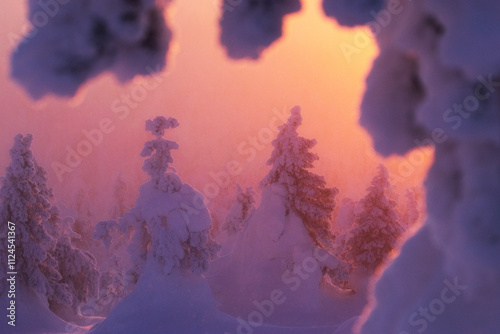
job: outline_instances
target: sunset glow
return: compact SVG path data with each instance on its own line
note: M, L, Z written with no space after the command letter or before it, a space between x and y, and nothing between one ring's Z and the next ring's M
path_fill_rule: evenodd
M500 48L493 47L500 36L500 3L495 1L287 0L5 0L0 11L0 113L0 307L3 311L0 333L20 334L396 334L409 333L443 334L500 333L499 309L500 199Z
M38 157L44 165L51 166L54 161L64 164L68 146L74 149L85 138L81 131L97 128L101 119L110 119L113 129L79 166L64 174L60 183L53 168L47 168L57 194L73 193L75 186L82 178L90 191L97 183L109 181L107 166L116 166L116 161L128 161L114 171L134 183L142 181L141 160L138 156L145 135L142 129L144 121L159 113L178 118L182 126L170 135L179 142L182 149L174 154L175 166L183 178L196 186L210 201L219 195L207 185L214 182L210 175L224 170L227 162L234 160L241 163L242 171L232 179L230 189L220 189L220 193L232 192L235 183L255 185L266 171L263 166L271 151L269 132L261 129L276 127L285 120L287 111L294 105L302 105L304 124L301 130L304 136L318 139L316 150L320 157L317 168L330 184L340 187L341 196L360 198L380 160L371 149L371 139L357 123L365 76L377 51L373 43L347 59L339 46L342 42L354 44L353 39L359 30L340 28L334 21L324 19L319 2L304 2L302 11L285 18L284 37L267 49L259 62L228 60L218 42L217 18L219 9L209 2L195 5L188 2L178 2L168 11L173 19L174 51L169 54L167 73L158 75L156 79L139 77L131 83L121 86L108 76L95 79L76 97L70 101L48 98L33 105L16 84L8 80L7 63L11 47L2 50L3 65L1 69L3 74L2 93L9 101L2 106L5 117L19 126L5 128L1 134L2 165L6 165L6 153L13 135L18 132L31 132L44 141L34 141L35 151L39 145L51 145L51 150L39 153ZM430 154L406 175L400 175L402 159L392 158L386 162L401 187L419 186L430 160ZM11 8L16 11L3 26L5 32L18 30L23 25L22 16L23 4L12 1ZM259 140L255 154L241 152L253 136ZM131 107L126 107L127 96L132 96ZM278 110L283 116L278 120L272 110ZM148 89L140 88L151 81ZM106 203L95 197L96 203Z

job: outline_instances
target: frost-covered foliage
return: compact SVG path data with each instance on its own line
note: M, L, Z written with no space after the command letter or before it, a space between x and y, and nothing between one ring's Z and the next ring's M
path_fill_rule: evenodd
M390 23L376 35L381 54L375 62L367 81L367 92L362 109L361 121L373 135L376 149L384 155L405 153L413 147L429 145L435 146L435 158L426 180L428 218L419 232L404 245L399 256L380 278L375 291L376 300L367 312L360 330L362 334L395 334L418 331L433 334L449 332L458 333L500 333L500 323L491 310L500 310L500 300L497 286L500 278L500 230L498 222L500 218L500 100L498 92L500 72L500 50L493 47L500 36L500 3L491 0L469 1L422 0L401 2L396 14L391 15ZM452 304L446 304L446 311L429 319L422 318L419 309L438 297L446 282L457 281L467 287L464 298L458 296Z
M238 183L236 190L236 197L226 218L225 224L223 225L223 229L227 231L229 235L235 234L245 229L248 223L248 218L252 215L255 210L255 193L252 187L248 187L244 191Z
M166 129L178 127L178 123L176 119L159 116L146 122L146 130L151 132L156 138L146 143L141 155L146 158L143 168L151 177L150 181L141 186L139 196L136 201L135 206L119 219L119 229L131 237L129 248L133 267L129 274L138 279L146 264L153 263L160 266L166 276L176 271L187 271L199 275L207 269L208 261L214 258L219 246L210 238L211 219L207 209L204 204L202 195L187 184L183 184L181 180L169 166L173 161L170 150L178 148L177 143L162 138ZM113 226L114 222L100 222L95 235L107 242L109 228Z
M316 144L315 140L307 139L299 136L297 130L302 122L300 107L294 107L291 111L291 115L286 124L279 127L280 131L276 139L272 142L274 149L267 164L272 166L270 171L260 184L262 188L275 183L283 185L286 189L287 205L289 210L294 210L302 220L312 239L316 244L326 248L331 248L334 237L331 231L331 220L333 211L335 207L335 197L338 193L338 188L327 188L324 178L309 171L313 166L313 162L320 158L309 150Z
M15 223L15 255L16 263L15 268L7 268L7 262L1 262L1 276L10 271L16 271L19 284L35 291L46 298L52 310L58 314L68 316L67 309L76 315L78 306L97 294L99 276L94 257L89 253L73 247L71 238L77 236L71 229L70 221L61 219L58 208L52 204L53 198L52 191L47 185L46 171L38 164L31 150L32 135L17 135L14 140L14 145L10 151L12 162L7 168L0 190L1 205L0 210L0 227L2 244L7 245L8 222ZM1 247L0 254L7 260L7 247Z
M232 58L236 59L245 58L257 59L265 48L269 46L276 40L280 38L282 33L283 16L300 10L301 5L299 0L219 0L223 2L222 9L223 11L220 23L221 27L221 44L226 47L228 55Z
M341 25L350 26L365 24L375 19L378 12L384 7L384 0L323 0L323 8L326 15L334 17Z
M28 18L32 24L32 29L27 36L10 36L18 45L12 56L12 77L25 87L33 98L38 99L49 93L65 96L73 96L83 84L91 78L105 71L110 71L121 81L128 81L136 75L148 75L159 71L164 67L171 34L165 23L163 15L164 3L169 1L141 0L132 1L122 0L74 0L72 1L28 1L29 8Z
M236 239L231 250L216 260L211 267L208 277L213 291L223 310L236 316L240 314L249 314L255 310L255 302L268 299L272 291L277 289L283 292L286 297L286 303L275 307L274 312L265 320L271 323L278 323L288 327L296 324L304 319L317 319L322 310L329 308L339 301L331 296L352 292L342 292L338 289L349 290L349 266L330 252L319 247L313 242L302 220L295 211L288 208L287 192L283 184L273 183L263 189L260 204L249 218L247 228L235 235ZM348 304L352 301L343 300Z
M377 173L367 190L368 194L360 201L360 212L356 216L353 226L345 243L343 252L343 256L347 261L352 263L355 267L370 271L374 271L386 258L389 253L395 248L398 238L404 230L399 222L399 218L395 210L396 202L387 198L386 191L390 186L388 170L385 166L379 164Z
M155 139L145 143L144 147L141 153L141 157L149 157L144 161L143 170L152 177L150 178L155 182L157 187L168 187L168 181L165 185L165 175L169 168L169 164L174 162L170 151L179 147L177 143L163 138L164 133L166 129L179 127L179 125L176 119L172 118L167 119L161 115L152 120L146 121L146 131L150 131L155 137ZM172 179L171 187L178 188L179 184L175 185L176 182ZM169 191L169 189L164 189L165 191Z
M116 222L112 221L99 222L96 228L95 236L107 243L111 235L111 246L117 241L113 237L116 225L128 242L131 268L123 277L116 273L121 271L120 264L112 265L104 277L108 291L106 297L115 300L128 292L130 288L125 285L134 285L133 290L114 307L104 321L93 328L90 333L97 334L120 333L128 334L143 333L199 333L209 330L215 333L227 332L236 322L216 309L216 303L206 280L202 274L207 270L209 260L214 259L219 247L210 237L211 219L201 194L188 185L183 183L169 165L173 162L170 150L178 147L177 143L162 138L166 129L178 127L177 119L160 117L146 122L146 130L151 132L156 138L146 143L141 156L146 157L143 168L150 176L150 180L141 186L134 207ZM119 287L114 292L112 287Z
M67 235L60 238L51 254L57 263L57 269L61 275L61 279L58 284L65 287L71 296L71 305L70 310L73 311L69 315L65 304L55 300L49 300L50 307L56 314L60 314L62 318L70 320L72 314L78 314L78 307L83 303L87 303L90 298L94 297L98 294L100 273L96 265L96 260L89 252L78 249L73 246L70 239Z
M327 188L323 178L308 171L318 156L308 151L316 142L298 136L297 129L302 120L299 107L294 107L287 123L280 127L280 132L273 144L275 148L269 163L272 167L268 175L264 177L261 183L262 190L260 204L244 223L246 227L236 234L230 237L224 247L229 243L233 247L213 263L209 277L215 295L222 305L223 309L232 314L250 314L255 307L254 301L267 299L273 290L278 289L285 292L287 303L274 311L269 320L281 319L280 323L293 324L296 320L315 316L324 307L329 307L332 295L345 293L338 290L350 290L349 278L350 266L334 255L332 249L334 238L330 228L330 220L335 204L334 200L337 190Z
M95 314L106 315L116 307L123 312L123 305L136 306L129 303L129 298L119 303L127 295L141 295L152 288L144 286L151 280L158 280L158 277L148 277L153 270L163 278L175 276L183 277L200 275L207 269L208 261L214 258L219 246L210 238L211 220L202 196L187 184L183 184L170 165L173 161L171 150L179 148L177 143L163 138L165 130L179 126L176 119L159 116L153 120L147 120L145 129L154 135L155 139L145 143L141 156L146 157L143 168L151 177L150 181L142 185L134 206L117 220L99 221L95 227L94 238L102 241L110 257L102 266L101 293L93 306ZM128 249L130 260L122 257L124 248Z

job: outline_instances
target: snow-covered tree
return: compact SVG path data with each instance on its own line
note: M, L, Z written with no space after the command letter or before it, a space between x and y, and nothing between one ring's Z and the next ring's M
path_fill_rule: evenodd
M68 307L67 303L56 300L49 300L50 308L64 319L70 321L72 320L78 322L79 312L79 306L97 295L99 291L99 287L100 273L96 264L95 258L88 252L74 247L69 236L66 235L59 238L55 248L51 253L57 264L57 269L61 275L61 279L58 284L65 286L71 297L71 305Z
M10 43L17 46L12 55L12 77L23 85L33 98L38 99L47 94L55 94L65 96L74 96L83 84L94 77L108 71L112 73L122 82L128 81L136 75L148 75L158 72L164 68L172 34L165 21L164 10L172 0L88 0L83 7L80 1L37 1L27 0L27 18L33 28L24 36L12 32L8 36ZM247 58L258 59L263 51L282 36L284 17L301 9L302 5L300 0L216 0L220 3L221 17L220 22L221 32L220 41L227 51L228 56L235 59ZM326 15L335 17L341 23L351 26L365 23L374 20L373 13L383 9L384 0L323 0L323 7ZM46 45L50 45L51 49L46 49Z
M112 309L105 321L98 325L92 332L97 334L115 332L131 334L145 331L143 317L151 318L156 331L200 333L205 325L217 318L224 318L217 309L208 283L202 274L207 270L209 261L214 259L219 247L210 237L211 217L205 205L203 196L187 184L182 183L181 179L170 166L173 161L171 150L179 148L177 143L162 138L166 129L178 127L177 119L160 116L146 122L146 130L151 132L156 138L145 143L141 156L146 158L142 169L150 175L150 180L141 186L134 207L127 212L116 222L112 221L98 222L95 237L113 245L113 236L116 225L128 242L131 268L122 279L111 270L104 276L111 288L115 280L120 289L116 291L109 290L108 294L111 298L118 297L128 290L127 285L134 285L133 290ZM186 318L186 313L190 313L190 317Z
M361 211L356 217L354 224L345 243L343 254L344 258L356 267L371 271L375 270L386 258L395 247L398 239L404 230L399 222L399 218L395 210L397 203L387 198L386 191L390 186L388 169L384 166L379 164L376 176L372 179L367 195L360 201Z
M203 197L187 184L183 184L180 178L170 166L173 161L171 150L178 148L178 143L162 138L166 129L174 128L179 125L176 119L160 116L146 122L146 131L150 131L156 138L145 143L141 156L147 157L142 169L149 174L152 179L140 188L140 193L134 207L121 218L118 225L121 231L131 235L131 241L129 247L133 267L129 273L138 279L145 265L150 262L160 265L165 275L169 275L175 271L188 271L199 275L207 269L208 261L214 257L218 248L210 236L211 221L209 213L203 203ZM108 243L109 230L113 228L114 222L99 222L96 236ZM201 205L194 207L201 199Z
M341 24L352 25L367 23L376 36L381 51L367 81L367 93L362 108L361 121L372 134L378 152L385 155L406 153L410 149L423 145L435 145L435 159L427 180L428 220L414 237L409 240L398 258L378 282L376 307L364 319L365 323L359 331L364 334L409 332L408 319L426 297L430 300L440 293L440 281L459 274L469 286L467 303L458 301L427 328L427 334L442 333L444 329L462 333L479 332L495 333L500 331L500 322L488 312L499 308L498 280L500 276L498 250L499 184L498 173L500 161L498 77L500 73L500 49L493 48L499 37L499 2L491 0L469 1L442 1L324 0L323 5L326 13L336 18ZM54 67L58 73L76 75L78 80L87 78L81 70L93 66L100 53L86 47L87 42L101 41L102 29L97 23L95 38L76 38L78 49L88 51L83 59L64 52L74 45L56 37L52 39L43 38L22 57L18 57L24 80L43 91L58 91L52 86L47 88L39 83L52 76ZM34 59L40 56L38 49L44 49L45 61L52 66L24 66L25 58ZM266 44L256 42L250 38L234 38L237 48L258 45L259 53ZM266 9L251 16L250 22L277 22L275 15L270 19ZM73 21L62 14L61 35L67 33L65 24L87 27L78 20ZM45 53L47 41L62 41L60 47ZM232 6L223 10L235 10L243 1L223 2ZM239 21L221 30L237 30ZM50 69L49 77L42 71L30 71L34 68ZM270 5L270 1L250 1L246 3ZM72 66L60 66L60 56ZM37 1L29 1L31 14ZM241 29L241 36L245 36L245 29ZM100 9L99 13L113 12ZM426 254L418 258L414 254Z
M58 208L52 204L53 198L52 191L47 185L46 171L38 164L31 150L33 137L29 135L17 135L14 140L14 145L10 151L12 162L7 168L0 190L0 226L3 244L8 244L6 239L9 221L15 224L15 242L8 241L10 245L15 245L15 267L7 267L7 263L2 262L2 275L12 270L18 273L19 284L38 293L46 298L51 309L57 314L66 319L77 316L78 306L97 294L99 276L94 257L89 253L76 248L72 245L71 238L77 236L72 230L69 221L61 219ZM8 247L1 247L0 254L7 260Z
M151 176L151 180L155 183L155 187L162 187L158 184L165 178L166 173L169 169L169 164L174 162L170 151L173 149L178 149L179 147L177 143L163 138L166 129L179 127L179 124L176 119L172 118L167 119L163 116L159 116L153 120L146 121L146 131L150 131L155 137L155 139L145 143L141 156L144 157L149 157L144 161L143 169L147 174ZM163 190L168 191L168 188Z
M95 0L86 1L83 7L79 1L66 2L52 1L43 2L27 0L27 17L33 28L24 36L10 32L8 40L17 47L12 55L12 77L23 85L33 98L38 99L47 94L55 94L65 96L74 96L83 84L94 77L106 71L113 73L120 81L125 82L137 75L148 75L158 72L164 68L172 34L165 21L164 10L172 0L109 0L105 1ZM228 56L235 59L247 58L258 59L263 51L282 36L284 17L301 9L302 5L300 0L219 0L221 13L220 26L220 42L226 48ZM367 23L374 20L374 14L383 8L384 0L323 0L323 7L326 15L334 17L342 24L350 26ZM43 21L47 14L51 17L47 22ZM50 49L46 50L46 45L51 45Z
M434 159L426 180L427 219L418 232L403 245L400 254L381 276L375 290L376 299L359 326L361 334L426 332L430 334L483 332L495 333L500 331L500 323L491 312L500 308L500 295L497 288L499 277L499 225L500 125L499 100L500 50L491 47L499 37L500 4L492 0L470 1L423 1L386 1L382 9L369 24L375 33L380 52L367 79L367 86L361 113L361 121L373 136L375 148L383 155L402 154L420 146L434 146ZM441 293L444 285L451 286L452 282L459 297L467 287L465 298L457 297L452 306L447 304L445 314L424 318L415 313L422 305L422 301L431 300Z
M274 149L269 163L272 167L261 183L262 191L259 205L245 223L245 228L233 238L229 238L223 248L227 251L215 262L210 277L212 290L225 309L241 314L245 314L255 308L253 301L266 299L274 289L294 292L287 295L287 305L279 308L271 317L278 319L291 319L296 316L302 316L306 313L313 314L323 307L329 298L329 294L339 293L338 288L349 291L349 266L333 254L332 246L334 238L330 228L330 220L335 204L334 199L338 190L327 188L323 178L310 172L313 162L319 158L309 151L314 145L315 141L298 136L297 129L301 122L300 107L296 107L291 110L291 115L287 122L279 128L279 133L273 143ZM307 304L307 310L302 306Z
M248 218L252 215L255 210L255 193L251 187L247 187L244 191L239 184L237 184L236 191L236 197L226 218L225 224L223 225L223 229L227 231L229 235L235 234L246 228L248 222Z
M56 295L60 300L68 301L70 297L68 293L64 291L63 286L56 286L61 277L56 268L56 263L48 263L49 253L55 246L56 240L47 230L48 221L51 215L49 197L53 196L44 185L46 181L42 172L34 157L30 148L32 141L32 135L25 136L19 135L14 138L14 145L10 151L12 161L6 170L6 175L3 179L0 195L2 200L2 205L0 209L2 229L1 234L3 239L7 234L9 221L16 224L16 238L19 242L15 245L17 260L15 271L19 272L20 283L32 287L42 294L47 294L51 298ZM2 247L0 251L3 257L7 258L6 252L7 248ZM6 263L2 262L3 273L7 273Z
M332 214L335 208L335 197L338 193L338 188L327 188L325 178L309 171L313 166L313 162L320 158L309 150L316 145L316 140L299 137L297 130L302 122L300 107L296 107L291 110L291 115L286 124L279 127L279 133L276 139L272 142L274 149L268 163L272 168L260 183L261 189L275 183L283 185L286 189L287 205L289 210L294 210L302 220L314 243L325 248L331 248L334 237L331 231L331 224Z

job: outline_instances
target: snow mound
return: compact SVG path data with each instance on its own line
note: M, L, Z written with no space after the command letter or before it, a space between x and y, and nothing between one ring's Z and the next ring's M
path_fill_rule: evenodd
M156 334L172 333L181 334L203 333L210 334L223 333L231 331L237 327L235 320L219 311L215 307L216 303L207 282L204 278L187 273L182 274L178 273L165 276L159 267L151 266L141 276L134 291L122 300L111 312L104 322L95 326L88 334L135 334L139 333Z
M0 326L0 333L25 334L37 334L41 333L48 334L65 334L69 333L76 334L82 334L87 332L87 329L72 325L64 321L49 310L49 306L46 297L42 296L31 289L27 289L21 285L16 287L16 295L14 299L9 299L6 292L0 298L0 307L5 311L9 306L10 300L15 301L16 311L15 326L11 326L6 323L8 318L2 319Z
M350 296L323 280L322 267L338 268L339 261L332 255L316 246L309 235L301 219L291 211L287 215L283 187L277 184L272 184L263 190L261 204L249 219L247 228L239 234L231 251L211 264L208 277L216 299L221 303L221 310L245 320L250 323L255 312L261 312L264 323L278 326L305 327L327 326L330 331L341 322L360 313L363 303L362 296Z
M403 246L401 254L387 269L376 285L375 293L376 301L372 307L367 319L363 326L362 333L370 334L387 333L406 333L423 332L435 334L450 333L500 333L500 326L497 315L500 308L500 302L496 294L484 289L471 294L472 287L462 275L452 276L446 269L446 257L440 249L433 244L431 229L427 226L422 229Z

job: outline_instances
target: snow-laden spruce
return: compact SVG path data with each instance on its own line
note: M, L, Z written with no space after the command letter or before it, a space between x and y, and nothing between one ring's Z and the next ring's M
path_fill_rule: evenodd
M10 33L7 37L12 45L18 45L11 56L11 76L23 86L32 98L39 99L48 94L73 97L83 85L94 77L106 72L111 72L123 83L138 75L148 75L159 72L164 68L172 34L165 21L164 9L172 0L75 0L71 1L53 0L42 1L26 0L28 9L27 17L32 29L24 34ZM216 0L220 5L221 12L220 25L221 30L220 43L226 48L228 56L234 59L249 58L258 60L262 52L282 36L284 17L301 9L301 0ZM383 6L383 0L323 0L323 7L326 15L335 17L340 23L352 26L375 20L374 15Z
M209 261L214 258L219 247L210 236L211 218L205 205L203 196L187 184L183 183L170 165L173 161L171 150L178 148L178 144L163 138L166 129L175 128L179 125L176 119L160 116L146 122L146 130L151 132L155 138L145 143L141 156L146 158L142 169L150 176L150 180L141 186L135 206L121 217L116 224L112 221L98 223L95 236L108 244L116 225L129 241L128 249L130 254L131 268L126 276L135 286L134 290L112 309L108 317L90 332L94 333L174 333L202 333L205 328L210 328L217 333L236 326L235 322L215 309L215 301L203 273L207 270Z
M309 151L316 142L299 136L297 130L302 120L299 107L294 107L289 120L279 128L280 132L273 142L274 150L269 163L272 167L269 173L261 182L262 191L260 204L245 223L246 227L237 234L231 250L215 261L211 267L209 279L214 293L225 311L236 316L254 312L256 303L269 301L274 290L282 291L286 304L277 304L273 306L273 311L263 319L265 323L293 326L314 323L318 325L332 325L332 319L322 317L324 308L334 308L340 297L345 303L346 310L351 309L355 299L346 301L342 291L331 284L348 289L348 265L332 255L330 247L334 238L330 228L332 213L335 207L336 188L328 188L323 178L309 171L318 157Z
M398 239L405 229L400 225L400 220L395 209L397 203L386 196L386 191L390 186L388 169L382 164L378 166L377 173L372 180L366 196L359 202L360 212L354 217L353 225L343 246L343 258L357 268L372 272L385 261L390 252L396 247Z
M93 0L87 1L75 0L73 1L29 1L28 19L32 25L31 31L24 36L10 34L11 43L16 43L17 47L11 55L11 76L26 89L32 98L38 99L48 94L54 94L62 96L74 96L82 85L90 79L106 71L110 71L122 82L130 80L137 75L150 75L164 69L166 55L171 37L171 33L164 21L164 4L170 1L140 0L134 1L112 0Z
M60 318L73 322L82 322L78 307L97 295L99 275L95 260L91 254L74 247L71 239L79 236L71 230L72 219L61 219L57 206L53 205L53 194L47 183L46 171L38 164L31 150L32 135L17 135L14 140L14 145L10 151L12 162L7 168L0 190L0 239L2 245L15 245L15 247L0 247L0 256L5 260L0 263L1 270L0 299L3 305L7 305L10 288L7 284L6 278L7 272L16 272L15 278L16 286L14 299L17 306L18 319L15 328L8 328L21 333L61 331L68 326ZM8 222L15 224L15 242L7 240L9 228ZM7 267L8 253L15 256L15 268ZM2 321L1 328L5 328L6 321Z
M299 136L297 130L302 122L300 107L291 110L291 115L286 124L279 127L279 133L276 139L272 142L274 149L268 163L272 168L260 183L261 189L273 184L278 184L285 188L287 212L293 210L302 220L310 236L315 244L324 248L331 248L333 236L331 229L332 214L335 207L335 197L339 192L337 188L328 188L323 177L309 171L313 166L314 161L319 160L318 156L309 150L316 145L316 140L307 139Z
M99 222L96 226L95 238L102 240L107 248L111 243L111 232L117 227L130 238L129 250L133 266L131 272L134 277L139 278L145 265L149 262L159 266L166 276L175 271L188 271L198 275L205 271L209 260L215 256L218 247L210 236L211 218L205 206L203 196L188 185L183 183L170 164L174 162L170 151L178 148L178 143L163 138L165 130L179 126L177 119L159 116L152 120L147 120L145 129L155 136L153 140L146 142L141 154L145 159L143 169L150 177L150 181L141 186L139 195L133 208L124 214L118 223L112 220Z

